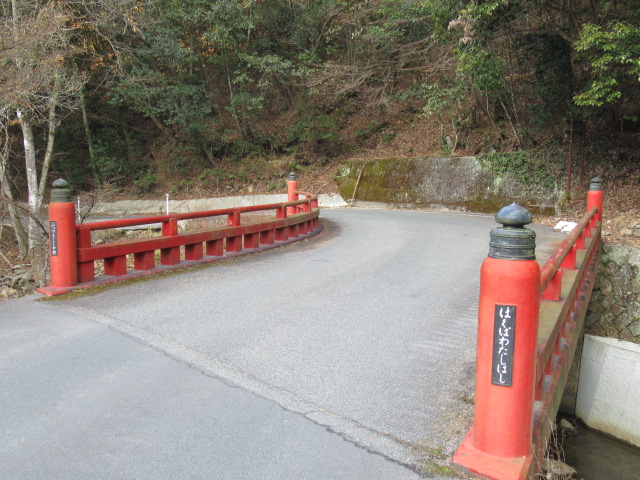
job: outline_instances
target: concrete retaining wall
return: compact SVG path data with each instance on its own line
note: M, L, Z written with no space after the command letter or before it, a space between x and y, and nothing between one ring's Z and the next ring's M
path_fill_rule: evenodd
M586 335L584 340L576 406L576 415L590 427L640 447L640 345L614 339Z
M169 200L169 213L185 213L220 209L287 202L287 194L236 196L204 199L174 200ZM91 208L90 216L108 216L119 217L131 215L166 215L166 200L125 200L121 201L97 204ZM337 207L342 207L347 205L340 195L323 195L318 197L320 207L326 208ZM81 212L86 213L81 203ZM89 217L86 221L92 221Z
M553 213L558 195L542 188L520 183L515 176L510 174L498 175L485 165L476 157L433 157L423 158L384 159L373 161L352 160L343 163L336 179L341 195L348 200L355 194L356 201L368 204L372 202L397 205L399 207L441 208L451 210L494 213L504 206L515 201L536 213L542 211Z

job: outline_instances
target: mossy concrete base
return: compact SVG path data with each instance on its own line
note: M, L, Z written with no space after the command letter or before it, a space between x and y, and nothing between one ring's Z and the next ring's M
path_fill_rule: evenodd
M534 195L514 178L499 176L483 166L476 157L434 157L432 158L386 159L372 161L356 160L347 161L342 164L336 178L340 193L347 201L355 195L355 199L360 202L382 202L400 207L425 208L445 208L464 211L494 213L505 205L515 201L537 213L544 209L553 211L556 200L555 192L538 192Z

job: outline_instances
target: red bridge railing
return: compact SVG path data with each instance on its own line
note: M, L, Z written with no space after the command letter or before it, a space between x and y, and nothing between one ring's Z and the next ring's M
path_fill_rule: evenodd
M596 178L592 180L587 202L587 213L540 270L535 258L535 234L523 227L531 221L530 213L515 204L498 212L495 219L505 227L492 230L489 256L483 264L481 272L477 352L475 409L473 426L454 456L454 461L474 472L495 480L533 479L540 472L548 441L552 432L569 371L583 325L597 270L601 246L601 227L603 198L600 179Z
M288 202L187 213L173 214L79 224L75 224L75 209L65 180L55 182L49 212L50 234L51 284L38 290L47 295L56 295L80 288L109 283L185 266L212 261L279 246L308 238L320 232L318 198L311 193L298 191L295 179L292 175L289 181ZM125 240L102 244L93 244L92 232L109 229L115 229L152 224L161 224L161 236ZM178 221L226 216L226 226L183 232L179 232ZM96 278L95 267L97 260L104 260L104 275ZM263 212L257 220L258 215L248 222L243 222L243 214ZM156 254L159 250L160 266L156 266ZM128 257L133 257L133 265L127 262Z

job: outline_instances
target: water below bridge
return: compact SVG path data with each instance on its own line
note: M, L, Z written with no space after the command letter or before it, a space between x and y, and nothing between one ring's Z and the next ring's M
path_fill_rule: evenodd
M640 478L640 449L605 435L589 429L579 421L570 419L575 426L575 431L571 432L560 431L561 436L559 442L560 447L558 456L566 463L574 468L577 472L576 478L583 480L622 480Z

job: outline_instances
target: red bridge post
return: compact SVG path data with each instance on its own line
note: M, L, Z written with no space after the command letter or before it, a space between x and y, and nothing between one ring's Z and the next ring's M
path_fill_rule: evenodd
M591 226L595 228L595 223L598 221L602 221L603 201L603 193L601 179L598 177L594 177L591 181L589 190L587 196L587 212L590 212L594 206L598 207L598 212L593 216Z
M495 480L526 478L533 459L532 433L535 386L535 368L539 305L540 268L535 259L535 233L523 227L532 221L531 213L514 203L500 210L495 219L504 226L491 231L489 253L481 268L477 349L475 411L473 427L454 456L455 462Z
M71 192L68 182L62 179L58 179L52 183L51 200L49 206L49 231L51 278L51 287L68 287L77 285L76 223L75 218L75 207L71 197Z
M290 172L288 182L288 202L297 201L299 198L295 192L297 191L297 183L296 176L294 172ZM288 215L292 215L296 213L297 206L290 206L287 211Z

